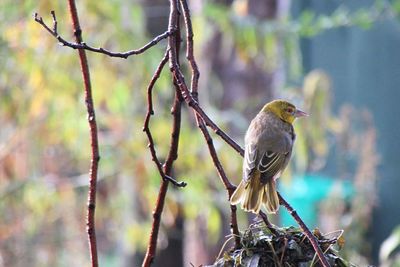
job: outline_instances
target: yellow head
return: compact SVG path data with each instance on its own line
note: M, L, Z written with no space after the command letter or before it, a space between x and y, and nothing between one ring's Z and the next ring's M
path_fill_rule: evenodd
M292 104L284 100L277 99L279 100L274 100L268 103L264 106L262 110L263 112L268 111L272 112L276 115L282 120L288 123L292 124L295 119L299 117L306 116L308 116L308 114L298 109Z

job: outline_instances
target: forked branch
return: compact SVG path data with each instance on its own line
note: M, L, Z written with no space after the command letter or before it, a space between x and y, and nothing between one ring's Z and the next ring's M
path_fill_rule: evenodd
M192 73L191 84L191 94L194 100L198 102L198 82L200 75L196 61L194 55L193 32L189 8L186 1L180 0L181 8L183 12L186 30L186 44L187 48L186 53L186 57L190 65ZM195 112L197 125L200 129L204 137L208 147L210 155L213 161L215 167L223 184L228 193L228 201L236 188L229 180L225 172L219 159L211 137L206 127L203 119ZM235 243L236 248L240 247L240 234L238 228L236 211L237 209L235 205L230 205L231 213L231 220L230 225L232 233L234 237Z
M135 50L131 50L124 52L113 52L108 50L101 47L97 48L89 45L83 42L80 43L76 42L70 42L64 39L58 32L57 25L57 21L55 11L51 11L51 15L53 20L53 27L51 28L44 22L42 17L41 17L36 13L34 14L34 18L36 22L43 26L48 32L58 40L61 45L69 47L75 49L82 49L97 53L104 54L111 57L115 57L127 59L129 56L141 54L150 48L156 45L162 40L167 38L174 33L171 31L167 31L157 36L147 44L140 48Z
M156 149L155 151L154 141L149 126L151 116L154 114L152 96L152 92L155 84L159 77L161 72L165 65L168 61L168 51L167 51L156 70L151 80L147 89L147 93L148 107L144 123L143 130L146 134L148 138L149 142L148 146L152 156L152 160L154 161L161 177L165 180L169 181L174 185L178 187L185 187L187 184L183 181L179 182L165 173L163 170L163 167L157 156Z
M88 217L87 222L92 262L92 266L97 266L97 252L94 225L95 196L96 190L97 168L99 157L97 135L97 128L91 93L89 70L85 53L86 50L107 55L111 57L128 58L129 56L141 54L164 39L168 39L168 48L167 53L159 65L148 87L148 108L143 129L148 136L150 152L160 174L163 179L161 185L153 215L153 223L147 253L142 265L148 267L154 259L161 217L169 181L182 188L186 183L177 181L171 177L172 165L177 156L181 119L181 106L183 101L195 111L197 123L207 143L211 157L223 184L228 192L229 197L236 188L228 179L220 162L211 137L206 126L210 128L238 153L243 156L245 152L236 142L223 131L218 126L204 111L198 103L198 85L199 73L193 53L193 33L188 5L186 0L179 0L180 6L183 11L184 21L186 29L187 56L192 72L191 85L189 90L180 68L179 62L180 40L180 28L178 0L170 0L170 13L168 30L155 38L141 48L124 52L112 52L105 49L92 47L82 42L82 36L74 0L69 0L70 11L73 23L76 42L68 42L58 34L57 21L54 10L51 12L54 24L50 28L37 13L34 20L41 25L64 46L79 50L84 79L89 123L91 132L92 156L90 175L90 185L88 197ZM157 157L153 139L149 127L150 117L153 113L152 90L163 68L168 61L175 88L175 96L172 110L173 120L170 148L166 162L163 167ZM311 243L324 267L328 267L329 265L320 248L315 237L310 231L292 207L279 194L280 202L289 212L298 223ZM236 237L236 245L240 242L236 218L236 207L231 205L231 225L232 231Z
M202 121L199 122L199 117L203 120L206 125L210 127L234 149L241 155L244 156L244 150L215 124L207 115L199 105L197 98L197 87L198 71L193 56L193 48L192 44L193 40L193 34L190 19L189 11L186 0L180 0L181 5L184 12L185 20L185 24L187 31L187 57L191 65L192 71L196 74L192 76L192 90L190 92L187 86L183 75L178 65L173 58L173 54L170 55L170 68L174 75L176 82L181 90L186 103L197 113L196 117L200 127ZM290 210L291 206L280 196L281 202L288 210L304 232L311 243L324 267L328 267L330 266L325 257L315 237L293 209ZM231 182L222 180L228 189ZM177 13L171 11L170 16L172 16ZM176 5L171 5L171 8L177 8ZM213 144L208 142L209 146ZM171 3L176 1L171 0ZM194 84L196 88L193 88ZM218 165L216 165L216 166L218 170Z
M181 110L183 99L180 91L175 82L173 81L175 89L174 103L171 112L173 117L169 152L163 167L163 172L167 175L171 175L173 162L178 158L178 149L181 124ZM168 181L163 180L160 187L155 208L153 212L153 222L149 239L149 242L144 260L143 259L142 267L147 267L151 265L155 257L158 236L162 213L168 188ZM177 55L180 48L180 34L179 25L177 25L178 16L174 16L175 21L169 21L177 26L174 30L175 34L169 37L167 52L159 66L163 67L166 63L167 59L171 60L171 55ZM148 114L152 114L152 103L151 100L148 104ZM179 58L175 57L176 64L179 64ZM176 9L171 8L171 12L176 11ZM153 86L152 83L151 81L149 86ZM148 92L151 97L151 91ZM175 0L171 1L171 5ZM157 72L156 70L155 76L157 76Z

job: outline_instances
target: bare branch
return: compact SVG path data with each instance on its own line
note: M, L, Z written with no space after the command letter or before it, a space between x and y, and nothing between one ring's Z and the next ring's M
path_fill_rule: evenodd
M202 127L203 121L225 140L229 145L243 156L244 152L242 148L219 128L207 115L201 108L198 103L197 94L197 89L198 85L197 83L199 74L196 62L195 63L193 52L193 35L189 11L186 0L180 0L181 6L183 10L184 17L187 30L187 58L190 63L193 73L190 93L185 82L184 77L179 68L179 65L174 62L172 58L170 61L170 66L171 70L174 74L177 83L182 91L182 94L187 104L194 109L197 114L196 117L198 124L206 139L215 165L225 186L231 195L234 191L231 191L232 185L227 178L223 171L222 167L219 162L211 139L207 131L203 125ZM305 233L319 257L323 266L325 267L329 267L329 264L320 248L316 239L298 215L284 199L279 195L281 202L299 224L299 225ZM274 229L269 222L267 217L264 213L260 213L261 216L269 228ZM200 118L204 121L199 120Z
M186 53L186 57L189 62L191 69L192 73L191 84L191 94L194 100L198 102L198 82L200 75L196 61L194 55L193 32L191 20L190 13L186 0L180 0L181 7L183 11L183 15L186 29L186 44L187 48ZM225 172L219 159L211 137L208 131L202 118L196 113L196 118L197 124L201 131L206 141L211 156L215 167L216 168L220 178L224 185L228 193L228 200L229 200L234 191L236 187L230 182ZM235 244L236 248L240 247L240 234L238 229L236 211L236 206L230 205L231 211L231 221L230 225L233 236L234 234Z
M88 45L84 42L78 43L69 42L62 37L58 34L57 23L55 12L51 10L51 14L53 19L53 27L52 29L44 22L42 17L40 17L36 12L34 15L34 20L44 27L48 32L58 40L61 45L69 47L75 49L82 49L97 53L104 54L113 57L123 58L125 59L129 57L129 56L141 54L150 48L154 46L164 39L168 37L173 34L173 31L167 31L157 36L151 41L139 49L126 51L127 52L113 52L105 49L101 47L98 48Z
M259 213L259 215L262 219L267 227L271 232L273 234L276 236L280 236L279 235L278 231L276 231L272 224L269 221L267 216L264 212L260 210Z
M98 164L100 159L98 142L97 125L95 116L95 112L93 100L89 68L85 50L79 50L79 55L85 90L85 101L87 109L88 119L90 130L90 136L92 153L91 158L88 198L87 218L86 221L88 237L89 241L90 253L92 267L98 267L97 245L96 241L95 224L96 193L98 168ZM82 38L76 5L74 0L68 0L69 8L73 27L75 34L76 43L82 43ZM54 12L52 12L53 20L54 21L53 30L55 33L57 30L57 25ZM48 27L45 28L49 31Z
M175 89L175 94L174 103L171 111L173 118L172 128L170 142L170 148L163 170L166 175L171 175L173 162L177 159L181 122L181 110L183 99L179 88L174 81ZM153 222L146 254L141 267L146 267L150 266L154 259L157 245L157 241L161 218L162 213L168 188L168 181L163 180L159 191L155 208L153 212ZM180 32L178 22L179 17L175 0L170 0L170 15L169 28L174 27L175 34L170 36L168 39L168 48L166 57L169 56L169 61L171 61L171 55L173 55L175 63L179 66L179 59L176 55L178 54L180 47Z
M209 127L218 135L229 145L242 156L244 156L244 151L232 138L219 128L215 122L208 116L200 106L198 102L194 99L189 90L187 86L183 75L180 69L173 65L174 66L170 67L172 70L177 83L182 93L184 99L188 106L192 108L202 119L208 127ZM171 66L171 59L170 64Z
M152 155L152 159L155 163L160 174L163 179L169 181L178 187L185 187L187 184L184 182L179 182L164 173L162 165L158 159L154 145L154 141L149 127L150 117L154 114L152 96L152 91L155 84L159 77L161 72L165 65L168 61L168 51L167 51L156 70L151 80L147 89L148 108L145 119L143 130L146 134L148 138L149 142L148 146Z
M153 212L153 222L146 254L141 267L146 267L150 266L154 259L157 246L157 241L159 229L161 221L161 217L165 201L166 195L168 188L168 180L162 180L157 199L155 208ZM166 161L163 168L166 175L170 175L172 169L172 165L173 161L177 158L177 153L179 138L181 115L181 102L178 90L175 95L175 99L174 104L172 109L173 111L173 128L171 134L171 140L170 151Z
M168 30L156 37L141 48L124 52L112 52L102 48L95 48L82 42L82 33L74 0L68 0L76 42L68 42L58 34L57 23L55 12L51 12L53 24L51 29L36 12L34 18L40 25L63 45L78 50L81 63L85 87L85 95L90 129L92 152L88 198L87 227L91 256L92 266L98 267L94 216L95 212L97 174L99 157L97 134L97 126L95 118L88 65L85 50L103 54L113 57L126 58L132 55L141 54L161 41L168 38L168 51L160 63L148 87L148 108L143 129L148 136L150 152L160 174L163 178L159 192L155 209L153 213L153 222L148 249L143 263L145 267L149 266L154 259L160 222L169 182L183 188L187 183L177 181L171 177L172 165L177 158L181 120L181 108L183 100L195 112L197 123L206 141L214 164L229 196L233 193L235 186L229 181L219 160L211 137L206 126L210 128L243 157L244 151L235 141L219 128L200 106L198 102L198 87L199 71L193 55L193 32L190 17L190 12L186 0L179 0L183 12L186 29L186 36L187 48L186 55L192 71L191 86L189 90L179 64L180 38L178 0L170 0L170 12ZM152 92L154 85L168 60L175 87L175 97L172 110L173 122L169 154L163 167L157 157L152 136L149 127L150 118L153 113ZM294 209L284 199L278 192L281 203L290 213L297 222L311 243L324 267L328 267L329 265L320 248L315 238ZM231 206L231 228L237 238L239 235L236 218L236 206ZM266 216L262 213L261 215L266 223L269 223ZM241 241L235 237L236 246Z
M299 225L302 230L309 240L318 256L319 259L324 267L330 267L330 266L321 249L316 238L310 231L306 225L296 212L287 201L283 198L279 192L278 191L278 195L280 203L280 204L284 206Z

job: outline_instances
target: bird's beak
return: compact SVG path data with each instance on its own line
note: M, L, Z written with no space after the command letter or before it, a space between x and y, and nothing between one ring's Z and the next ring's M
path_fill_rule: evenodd
M307 113L298 109L297 108L294 116L297 118L300 117L305 117L309 116Z

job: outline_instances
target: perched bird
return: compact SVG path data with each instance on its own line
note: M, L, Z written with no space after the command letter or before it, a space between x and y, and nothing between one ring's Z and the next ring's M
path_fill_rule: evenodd
M263 203L268 213L276 213L279 208L279 199L276 190L276 180L281 174L286 167L290 159L295 138L295 133L292 124L296 118L308 115L306 113L298 109L292 104L283 100L276 100L267 103L251 122L245 137L245 152L243 166L243 179L231 197L230 202L233 205L241 203L242 209L258 214Z

